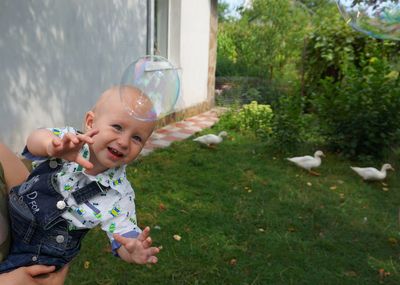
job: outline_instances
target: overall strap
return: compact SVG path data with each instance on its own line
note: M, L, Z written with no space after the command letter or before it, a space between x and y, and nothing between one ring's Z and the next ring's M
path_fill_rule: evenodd
M105 187L96 181L92 181L92 182L81 188L77 190L71 194L77 203L78 204L80 204L86 201L100 193L105 192L110 188L106 187Z

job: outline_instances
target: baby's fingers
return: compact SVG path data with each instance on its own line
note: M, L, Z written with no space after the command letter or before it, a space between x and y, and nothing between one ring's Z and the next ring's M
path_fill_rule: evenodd
M85 135L89 137L92 137L98 134L99 132L99 130L94 128L95 129L91 129L84 134Z
M154 256L160 252L160 248L158 247L152 247L148 249L149 251L149 255Z
M151 237L147 237L143 242L143 246L144 248L148 248L152 245L152 241Z
M54 137L51 142L52 146L55 148L59 147L62 143L60 138L56 137Z
M158 262L158 258L156 256L152 256L148 258L147 263L149 263L154 264Z
M63 138L63 142L66 144L68 144L71 148L78 144L79 144L80 141L79 141L78 137L74 134L70 133L66 133Z
M150 232L150 228L148 226L139 234L140 235L136 238L141 241L145 241L149 236Z
M93 144L94 140L93 142L93 138L84 134L78 134L77 137L79 140L81 142L89 144Z

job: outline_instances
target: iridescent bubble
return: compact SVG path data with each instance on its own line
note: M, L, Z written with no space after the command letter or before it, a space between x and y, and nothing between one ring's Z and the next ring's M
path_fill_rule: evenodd
M120 97L129 114L135 118L142 121L155 121L172 112L177 102L180 90L180 79L176 68L166 59L160 56L144 56L129 65L123 74L119 90ZM131 91L133 87L140 90L140 96L132 101ZM150 102L151 108L148 108Z
M337 0L337 4L340 11L346 22L355 29L375 38L382 39L400 40L400 5L398 0Z

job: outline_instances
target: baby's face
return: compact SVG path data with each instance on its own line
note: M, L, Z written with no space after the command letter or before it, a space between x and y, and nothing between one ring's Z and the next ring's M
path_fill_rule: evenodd
M93 128L100 130L98 134L94 136L94 142L91 146L91 150L90 161L94 164L94 168L97 172L101 172L107 169L127 164L134 160L138 156L157 123L153 122L147 122L138 120L128 114L126 107L121 101L118 93L118 89L112 89L110 94L106 95L106 99L97 106L91 115L87 115L86 122L86 127ZM141 96L136 90L132 89L131 97L133 101ZM149 100L143 108L153 108Z

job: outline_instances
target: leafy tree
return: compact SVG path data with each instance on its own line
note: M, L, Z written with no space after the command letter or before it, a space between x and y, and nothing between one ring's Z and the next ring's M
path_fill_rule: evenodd
M267 78L271 81L277 78L281 78L287 64L294 62L300 55L305 27L303 23L307 23L309 17L308 12L291 0L253 0L251 9L241 10L241 17L237 19L232 19L228 22L224 21L220 22L218 43L223 45L218 51L218 57L221 57L220 64L225 64L223 71L231 70L230 74ZM217 70L222 66L217 65ZM225 67L229 62L229 68ZM219 72L221 76L225 73Z
M229 5L228 3L223 1L219 1L218 4L217 8L218 20L220 22L224 22L229 20L229 17L227 15L229 9Z

